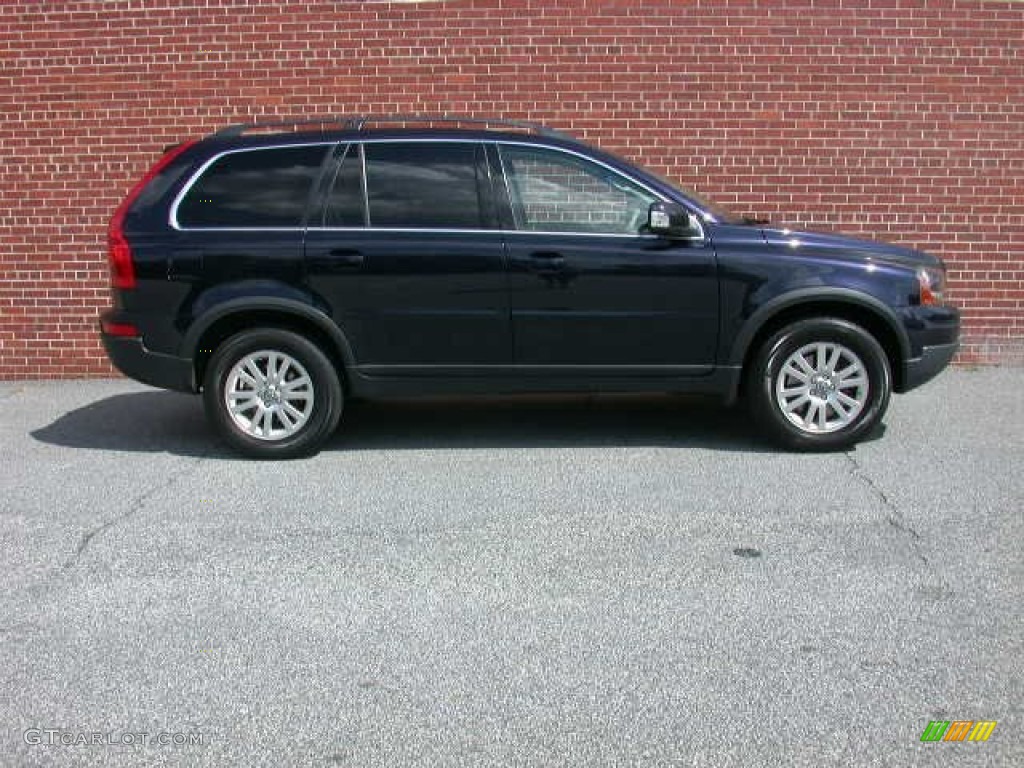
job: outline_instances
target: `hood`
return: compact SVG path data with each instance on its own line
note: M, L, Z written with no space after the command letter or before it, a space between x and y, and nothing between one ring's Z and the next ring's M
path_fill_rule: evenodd
M798 230L781 228L763 228L763 235L768 243L792 251L796 254L809 253L840 259L855 261L872 261L912 268L923 267L943 267L942 262L939 258L927 253L909 248L885 243L835 234Z

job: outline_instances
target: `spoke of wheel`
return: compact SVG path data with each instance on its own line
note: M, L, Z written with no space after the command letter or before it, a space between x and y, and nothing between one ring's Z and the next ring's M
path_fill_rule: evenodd
M818 343L816 346L816 361L815 372L821 373L826 371L827 346L823 343Z
M259 402L256 398L251 397L247 399L235 402L232 406L231 411L236 414L244 412L258 406Z
M840 381L851 375L860 371L860 366L855 362L835 374Z
M258 435L260 431L259 424L264 412L264 406L259 401L256 405L256 411L250 418L249 416L244 426L247 431L255 435Z
M843 407L838 398L837 398L829 403L839 418L844 422L848 420L849 415L849 411Z
M286 431L291 431L295 425L295 421L287 413L287 408L282 408L277 411L277 414Z
M860 406L860 402L842 392L836 392L835 396L837 403L841 403L851 409L856 408Z
M815 370L808 361L803 353L799 353L795 358L796 363L798 364L805 374L805 380L814 374Z
M278 372L277 380L281 384L285 383L289 372L292 368L293 361L289 358L285 357L281 362Z
M789 362L783 369L782 373L795 379L805 384L809 379L809 373L800 370L794 366L792 362Z
M839 361L841 356L841 349L838 347L834 347L826 364L826 373L830 375L834 374L835 368Z
M818 407L818 426L823 432L827 425L827 408L825 403L820 403Z
M272 427L272 412L268 409L263 412L262 416L261 431L264 436L270 436Z
M253 377L256 387L265 384L266 378L252 359L248 359L245 363L244 367Z
M296 421L304 421L306 417L304 413L295 407L289 402L285 402L283 405L283 412L287 412L293 416Z
M781 393L782 397L788 399L794 396L798 395L807 391L806 385L798 385L798 386L787 388L782 388Z
M791 413L805 404L810 401L810 397L805 393L792 401L786 403L785 408L787 412Z
M804 422L809 426L813 425L818 412L822 404L813 401L812 400L804 417Z
M291 392L310 383L309 377L304 375L290 381L285 382L282 386L282 391Z
M259 382L247 371L243 369L238 369L238 379L244 381L249 384L254 388L259 387Z
M847 379L841 379L837 385L837 389L845 390L853 388L859 388L865 386L867 383L867 379L861 375L856 376L858 377Z

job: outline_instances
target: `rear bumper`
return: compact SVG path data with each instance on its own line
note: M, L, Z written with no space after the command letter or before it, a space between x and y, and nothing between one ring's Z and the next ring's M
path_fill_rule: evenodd
M106 352L114 366L128 377L149 385L161 388L186 392L196 392L192 361L188 359L157 353L147 349L140 338L109 335L101 331L100 336Z
M903 385L900 392L906 392L930 380L947 367L956 354L959 348L959 342L923 347L920 357L906 361L904 365Z

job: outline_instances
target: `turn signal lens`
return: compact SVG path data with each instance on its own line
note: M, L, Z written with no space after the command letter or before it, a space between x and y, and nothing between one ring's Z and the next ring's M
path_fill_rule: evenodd
M945 273L941 270L936 269L920 268L917 273L919 285L919 297L921 306L940 306L944 304L945 281Z

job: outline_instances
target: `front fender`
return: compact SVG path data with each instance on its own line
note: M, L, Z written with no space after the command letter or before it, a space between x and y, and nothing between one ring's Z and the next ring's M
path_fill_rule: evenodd
M802 305L810 306L816 304L845 305L869 311L883 321L898 341L902 360L910 357L911 347L906 330L896 313L886 304L873 296L858 291L836 287L816 286L811 288L796 289L775 297L763 304L748 317L736 335L729 351L727 365L742 366L750 346L760 330L769 322L783 312Z

